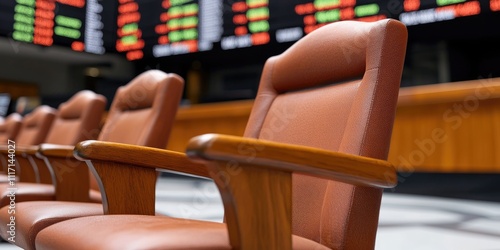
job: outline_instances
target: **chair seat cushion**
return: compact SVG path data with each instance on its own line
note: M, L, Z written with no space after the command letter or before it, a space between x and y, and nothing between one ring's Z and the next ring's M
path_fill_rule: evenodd
M34 249L35 238L39 231L53 224L66 220L74 218L103 214L102 204L73 202L45 201L32 201L30 202L24 202L16 204L15 214L16 230L15 244L24 249ZM10 215L8 213L8 207L3 207L0 211L0 234L2 238L6 240L10 237L7 233L8 229L7 224L10 220Z
M174 249L179 250L186 249L231 249L229 242L226 225L221 223L181 219L159 216L131 215L108 215L104 216L94 216L69 220L55 224L41 231L36 238L36 249L40 250L49 249L101 249L105 250L114 249ZM293 235L293 249L328 249L327 247L310 240Z
M32 183L24 182L18 182L15 187L8 184L10 183L4 183L0 184L0 196L1 194L0 203L0 208L10 204L13 191L15 191L15 203L26 201L36 201L43 200L41 201L55 200L55 190L53 185L49 184ZM18 189L11 189L16 188Z

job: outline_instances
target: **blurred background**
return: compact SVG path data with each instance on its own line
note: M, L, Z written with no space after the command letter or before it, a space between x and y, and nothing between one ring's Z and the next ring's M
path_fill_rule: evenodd
M493 238L484 249L499 249L500 214L485 215L473 209L495 206L500 202L500 111L500 47L500 0L218 0L1 0L0 8L0 115L5 116L13 112L26 113L42 103L55 107L81 89L90 89L112 99L117 88L145 70L156 69L181 75L186 81L185 91L168 149L183 151L188 139L196 135L209 132L242 135L256 93L261 71L266 59L282 52L303 36L327 23L346 20L373 21L385 18L398 19L408 26L409 38L389 159L399 170L399 185L387 192L389 199L382 208L381 225L398 226L383 219L399 216L398 212L385 214L391 204L405 211L409 208L436 206L443 212L442 201L452 207L471 205L470 210L453 211L468 220L475 214L486 223L474 221L473 226L487 227L486 231L464 230L476 236ZM169 173L162 177L191 182L191 177L182 177ZM434 218L434 214L417 213L404 215L410 217ZM431 200L416 200L406 203L404 197L424 197ZM345 45L347 54L351 53L356 44ZM460 227L444 223L447 230ZM390 197L403 197L395 201ZM456 238L465 238L455 233Z

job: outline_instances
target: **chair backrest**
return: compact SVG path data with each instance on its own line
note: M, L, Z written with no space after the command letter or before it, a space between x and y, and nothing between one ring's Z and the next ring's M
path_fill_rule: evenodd
M99 133L99 127L106 105L106 98L89 90L83 90L78 92L65 102L59 105L56 116L48 133L46 139L42 142L63 145L74 145L79 142L84 140L95 139ZM53 183L57 178L51 174L50 169L43 160L33 158L33 165L36 165L36 175L38 175L38 181L42 183Z
M88 90L82 90L73 95L69 100L59 105L57 114L45 141L47 143L66 145L74 145L81 141L91 139L96 139L99 133L99 127L106 105L106 98L103 96Z
M126 85L118 89L113 101L107 118L98 139L104 141L108 141L160 148L165 148L168 140L173 123L182 95L184 83L183 79L179 76L175 74L168 74L158 70L149 70L139 75Z
M116 142L151 147L162 148L166 147L176 114L182 95L184 84L184 80L179 76L175 74L168 74L158 70L149 70L134 78L126 85L119 88L116 93L112 103L105 123L97 140ZM94 175L90 173L90 188L95 191L99 191L99 187Z
M57 111L49 106L43 105L36 108L32 111L24 116L22 126L17 138L16 139L16 144L26 146L37 145L44 142L47 136L49 130L55 118Z
M15 140L20 130L22 123L22 119L23 119L21 115L17 113L13 113L8 116L5 119L0 125L0 144L7 144L8 139L13 140Z
M15 140L20 130L22 123L22 117L20 114L16 113L12 113L4 119L3 117L1 118L0 131L0 144L4 144L4 145L9 143L9 139L10 140L16 141ZM7 172L7 165L8 167L7 158L2 154L0 154L0 158L1 170Z
M316 30L296 43L281 55L270 58L265 65L255 103L245 132L245 136L320 148L381 159L387 158L406 47L407 33L405 26L397 20L383 20L371 23L348 21L330 24ZM293 206L292 229L294 234L313 240L334 249L373 249L377 227L382 189L359 187L318 178L294 174L293 179Z

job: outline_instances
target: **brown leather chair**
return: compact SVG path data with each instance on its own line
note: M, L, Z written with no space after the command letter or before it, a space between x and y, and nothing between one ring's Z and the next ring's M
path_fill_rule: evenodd
M17 113L12 113L3 120L0 125L0 144L5 144L3 145L9 144L9 140L13 141L15 144L15 140L20 130L22 123L22 116ZM2 165L3 174L0 174L0 182L3 182L7 180L7 175L5 175L8 171L7 166L8 168L8 163L6 155L2 153L0 156L0 161Z
M37 145L43 142L46 138L49 130L55 118L57 111L50 107L45 105L41 105L29 113L25 115L22 119L22 124L16 138L16 145L22 146L26 146Z
M88 90L84 90L77 93L66 102L61 104L58 109L57 113L44 142L65 145L73 145L83 140L94 139L98 133L99 126L105 107L106 101L105 97ZM20 163L20 168L21 174L20 182L16 182L16 202L35 200L55 200L54 179L46 164L34 156L39 146L18 146L16 149L16 158ZM10 203L10 198L7 196L10 192L10 183L0 184L0 206L5 206ZM25 175L28 170L34 171L30 175L36 177L35 182L25 182Z
M312 32L279 56L270 58L265 65L258 93L245 134L245 138L216 135L204 135L193 139L188 146L188 155L199 163L190 163L184 154L121 144L90 141L79 143L74 152L99 174L106 202L105 211L107 215L73 219L58 223L43 230L36 237L36 249L292 249L373 249L377 227L382 188L395 186L397 180L395 170L391 164L383 160L387 158L407 39L407 31L403 24L395 20L383 20L372 23L347 21L327 25ZM223 199L227 224L154 216L154 178L156 168L180 171L212 177L220 190Z
M57 112L56 110L46 105L43 105L36 108L31 112L29 113L23 118L21 127L15 141L16 149L19 147L27 147L37 145L43 142L46 138L54 120ZM18 155L23 153L16 150L15 175L17 181L26 182L36 182L38 177L36 176L32 165L27 158ZM3 155L7 155L8 148L0 145L0 151ZM25 170L21 172L20 166L25 166Z
M165 148L167 143L174 120L182 95L184 82L182 78L175 74L167 74L158 70L150 70L138 76L127 85L119 88L111 107L104 126L98 140L103 141L119 142L157 148ZM16 239L15 244L25 249L34 249L34 240L38 231L50 225L66 219L91 215L103 214L102 204L79 202L56 201L50 202L24 202L16 205L16 213L23 215L16 218ZM85 191L89 194L89 187L81 183L83 172L73 177L74 172L68 173L61 173L64 169L54 168L57 176L64 176L64 180L58 180L58 185L65 186L65 191L72 188L76 190L69 193L79 194ZM68 157L73 155L73 149L49 147L41 150L44 154L53 156ZM7 222L1 228L6 229L0 235L7 240L9 236L7 226L10 220L6 206L0 210L0 221ZM93 191L90 195L93 201L100 201L100 194ZM75 160L83 165L78 171L84 170L88 174L89 170L84 162ZM97 182L93 181L92 187L98 190ZM77 183L79 185L69 185Z
M5 144L7 144L8 139L12 140L15 140L20 130L22 123L22 116L17 113L13 113L8 116L5 119L0 125L0 143Z

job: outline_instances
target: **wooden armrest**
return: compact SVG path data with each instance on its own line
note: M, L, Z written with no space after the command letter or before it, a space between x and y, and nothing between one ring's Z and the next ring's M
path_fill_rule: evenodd
M39 147L38 145L30 146L23 146L17 145L16 148L16 153L21 153L29 155L33 155L34 157L38 151Z
M299 173L348 183L358 185L385 188L393 188L397 183L397 178L395 169L391 163L382 160L302 146L292 145L261 140L232 136L212 134L207 134L193 138L189 143L187 149L187 155L192 159L200 162L204 162L212 160L233 161L241 163L263 166L279 170Z
M76 145L74 153L75 157L86 162L95 175L101 191L104 209L105 214L138 214L155 215L155 187L157 175L156 169L162 169L180 172L205 177L209 177L208 171L204 165L190 161L185 154L177 152L148 147L109 142L89 140L80 143Z
M118 163L135 165L143 167L155 168L184 173L207 178L211 178L205 166L202 164L194 162L187 158L186 154L178 152L162 149L127 144L90 140L79 143L76 145L74 155L81 160L96 160L109 161Z
M205 163L221 193L224 204L225 214L231 246L236 249L292 249L292 173L298 173L330 179L374 188L393 187L396 183L396 173L394 168L390 163L380 160L312 148L239 137L210 134L194 137L188 145L187 155L191 158Z
M40 144L36 157L43 160L50 171L51 176L55 189L56 200L61 201L69 201L90 202L89 191L90 186L88 169L85 163L75 158L73 154L74 146L68 145L46 144Z
M37 145L17 145L16 143L15 147L16 153L26 153L34 155L38 150L39 146ZM0 153L2 153L7 154L8 152L9 146L6 144L0 144Z
M62 157L67 158L73 158L73 154L74 146L70 145L64 145L52 144L44 143L39 146L38 153L39 153L44 156Z

